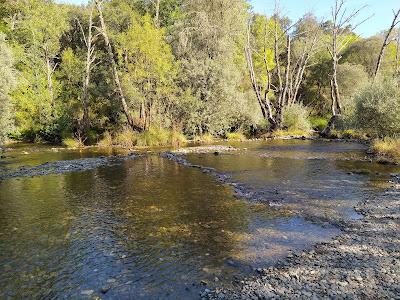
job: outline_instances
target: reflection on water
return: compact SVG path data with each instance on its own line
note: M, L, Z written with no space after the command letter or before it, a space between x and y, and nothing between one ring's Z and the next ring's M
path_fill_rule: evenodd
M246 151L219 156L191 154L189 158L190 162L208 167L214 167L219 171L231 174L234 181L244 184L248 190L254 193L254 198L274 203L284 203L286 208L305 213L310 216L342 218L357 218L362 217L355 212L353 208L357 202L370 197L377 197L389 180L391 172L400 171L399 167L393 166L385 166L365 161L365 154L366 146L356 143L342 142L303 141L293 140L291 141L272 141L259 143L237 144L238 147L245 148Z
M235 199L231 188L217 183L213 178L197 170L185 168L156 156L149 156L110 167L103 167L93 171L52 176L6 180L0 183L0 298L7 297L24 298L100 296L122 298L131 296L140 297L179 298L194 297L199 292L201 281L229 280L231 275L243 271L250 266L261 266L270 264L290 249L300 249L337 232L333 229L322 232L319 226L309 224L301 218L288 216L284 211L280 212L258 205L250 205L243 201ZM102 295L101 288L108 293Z
M328 239L339 232L331 227L323 228L283 209L276 210L257 203L249 203L236 198L231 187L216 182L214 178L196 169L187 168L154 155L90 171L32 178L7 179L0 183L0 298L80 298L84 297L117 298L158 298L183 299L197 297L202 282L211 285L227 283L234 274L242 274L256 267L263 267L273 263L290 249L302 249L316 242ZM362 161L328 160L316 160L309 157L329 155L339 157L362 157L361 146L354 144L333 144L301 141L245 144L248 150L239 154L217 156L211 155L190 155L189 159L233 175L234 180L245 184L266 199L288 204L289 208L313 209L325 213L334 213L352 217L351 206L363 196L372 196L382 186L392 168L374 165ZM102 155L95 152L41 152L7 159L8 167L14 168L20 165L38 164L48 161ZM264 157L264 153L275 153L274 157ZM370 170L358 175L355 170Z

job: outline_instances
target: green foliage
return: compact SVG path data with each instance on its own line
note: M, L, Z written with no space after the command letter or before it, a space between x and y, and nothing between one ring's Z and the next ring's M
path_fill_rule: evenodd
M294 104L289 106L288 106L284 109L283 114L283 125L289 130L293 130L310 131L311 129L311 125L309 119L308 120L309 113L307 108L300 104Z
M391 78L385 78L366 87L362 90L355 97L356 106L355 111L355 118L358 126L365 131L374 136L384 137L385 136L396 136L400 135L400 86L398 80Z
M149 130L137 135L137 146L144 147L153 147L172 146L176 146L176 147L184 145L187 141L185 137L180 133L176 131L172 130L167 130L162 128L156 127L151 127Z
M227 140L232 141L243 141L247 140L247 139L243 133L239 132L229 132L231 133L227 133L226 136Z
M318 131L321 132L327 127L329 121L327 118L319 117L311 117L309 118L311 126L313 129Z
M63 139L62 143L65 147L70 148L80 148L84 146L83 142L77 139L71 138L67 138Z
M0 67L1 65L0 74L0 137L0 144L4 142L8 134L13 127L12 114L12 106L11 102L10 93L15 85L15 71L13 65L13 58L10 47L7 44L4 35L0 33Z
M209 144L215 142L215 140L214 136L208 133L200 136L195 136L193 139L194 142L202 144Z
M216 136L235 140L244 138L236 132L242 132L249 136L262 133L269 130L254 97L243 49L247 38L247 26L251 10L247 0L161 0L158 20L154 0L104 0L104 15L118 72L128 107L136 124L144 129L143 133L132 132L123 113L104 39L98 32L99 24L98 12L93 10L94 60L91 66L88 92L90 133L86 142L95 143L102 137L98 145L132 147L137 145L146 146L183 145L186 140L183 134L199 142L212 142ZM84 80L86 73L87 46L85 42L89 28L90 3L85 7L60 4L54 1L36 0L22 1L0 0L0 30L5 36L0 36L0 142L8 135L34 141L63 142L75 147L73 137L79 137L82 129ZM390 89L365 88L375 63L382 36L361 40L349 29L343 36L347 45L338 69L338 79L344 110L337 129L350 130L356 125L370 128L376 135L397 134L397 108L390 109L396 103L398 95ZM328 21L319 28L318 51L313 56L297 95L310 111L297 104L284 109L284 125L292 133L304 133L310 129L308 113L324 117L330 110L330 83L332 63L326 44L331 38L330 34L332 23ZM275 25L274 17L256 15L251 18L250 37L256 78L263 92L266 76L264 58L270 71L275 71L273 36L276 27L280 36L291 22L285 18L280 18ZM293 26L292 63L298 62L309 38L306 33L317 29L320 25L315 16L308 14ZM396 48L392 41L386 50L382 68L382 75L394 73ZM279 38L278 54L283 63L286 58L286 38ZM312 127L320 131L326 124L326 120L313 118ZM383 106L368 99L372 94L383 101ZM276 98L274 92L269 94L274 110ZM278 86L275 74L271 82L274 87ZM371 113L373 105L379 113ZM387 130L374 128L378 125Z

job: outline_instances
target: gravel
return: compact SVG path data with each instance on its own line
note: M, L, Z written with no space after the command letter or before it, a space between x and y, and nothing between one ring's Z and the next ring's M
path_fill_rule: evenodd
M358 203L356 210L363 214L364 218L360 220L342 220L343 233L336 238L329 242L318 244L310 250L290 254L276 265L267 269L258 270L258 274L241 281L234 283L232 288L226 289L217 289L208 293L202 293L201 297L205 299L221 299L221 294L228 299L370 299L400 299L400 175L392 175L392 188L386 190L381 197Z
M51 162L47 162L43 164L36 166L28 168L26 167L22 167L16 170L11 171L4 173L0 173L0 180L9 179L7 178L25 177L44 176L54 174L60 174L72 172L78 172L90 170L103 166L108 165L112 165L123 161L137 158L139 155L133 153L127 156L114 156L108 157L88 158L82 159L70 160Z
M325 222L338 226L343 232L331 241L317 244L311 249L296 253L291 252L287 257L278 262L275 266L265 269L258 268L250 278L235 280L229 288L220 288L213 290L205 289L199 296L203 299L400 299L400 174L391 174L391 186L378 197L359 202L354 209L364 217L356 220L332 217L323 220L316 216L313 221L318 223ZM260 201L255 194L249 192L246 186L234 183L228 175L219 172L212 168L206 168L188 162L183 155L179 155L172 153L162 153L163 157L188 167L197 168L216 177L218 181L234 186L237 195L252 201ZM313 216L306 216L310 221Z

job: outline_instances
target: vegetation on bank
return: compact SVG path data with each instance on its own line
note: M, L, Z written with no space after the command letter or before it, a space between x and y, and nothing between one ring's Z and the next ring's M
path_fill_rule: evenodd
M378 156L378 160L379 159L383 158L393 162L400 163L400 139L392 138L384 138L386 139L381 139L373 141L371 149L372 149L374 153Z
M290 20L278 11L269 16L253 13L247 0L161 0L156 2L144 0L93 0L81 7L42 0L3 0L0 4L0 63L2 67L0 77L0 143L9 138L60 144L70 147L89 145L135 147L182 145L189 139L199 143L211 143L216 138L238 141L258 136L307 136L318 130L326 137L368 139L400 136L400 94L399 90L400 62L400 31L395 25L373 37L361 38L355 32L364 11L349 16L343 5L333 5L333 20L321 22L312 14L306 14L299 20ZM399 24L400 11L394 16L393 24ZM343 24L334 16L342 16Z

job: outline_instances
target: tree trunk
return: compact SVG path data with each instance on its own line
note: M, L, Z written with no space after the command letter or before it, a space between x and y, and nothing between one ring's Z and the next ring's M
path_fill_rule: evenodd
M54 116L55 111L54 94L52 78L52 75L54 71L49 58L47 54L46 55L46 62L48 89L50 97L51 109L51 115Z
M89 109L89 88L91 72L91 66L95 59L93 55L94 51L94 47L93 34L92 30L93 28L93 5L91 8L89 20L88 36L85 39L85 34L82 27L81 28L82 32L87 48L86 60L85 71L85 76L83 82L83 94L82 98L83 112L82 123L79 130L81 131L80 134L82 139L86 142L88 132L90 128Z
M394 17L392 23L385 36L384 41L380 50L380 51L375 69L374 76L374 80L375 80L379 72L383 58L385 51L390 42L390 39L389 41L392 32L396 26L400 21L400 19L398 22L398 19L400 15L400 8L394 15Z
M113 76L117 91L119 97L122 105L123 111L127 119L128 124L133 130L138 131L142 131L142 128L138 127L135 123L129 111L129 109L125 99L121 84L118 73L117 67L109 38L108 37L106 26L103 15L102 11L101 4L98 0L94 0L99 13L99 17L101 25L101 32L103 36L106 45L109 58L112 68Z
M156 0L155 7L155 13L154 22L156 27L159 28L160 26L159 16L160 14L160 1L162 0Z

